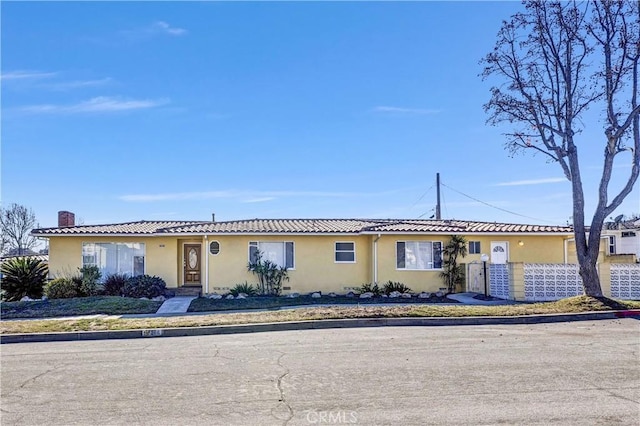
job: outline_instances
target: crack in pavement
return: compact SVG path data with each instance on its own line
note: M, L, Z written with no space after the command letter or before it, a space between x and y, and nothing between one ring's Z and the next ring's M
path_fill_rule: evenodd
M17 387L11 391L7 393L2 395L4 397L15 396L14 393L22 389L28 385L29 384L34 382L38 379L58 369L63 366L65 365L63 363L62 365L54 366L44 372L41 373L37 375L26 380Z
M289 369L282 364L282 359L286 354L285 352L279 351L280 355L277 360L277 365L285 371L280 375L279 375L276 381L276 386L279 393L278 406L273 408L271 411L273 417L279 420L284 420L283 426L286 426L292 419L294 415L294 410L287 401L282 386L282 382L285 377L289 374ZM286 409L286 418L282 419L276 415L275 410L284 405Z

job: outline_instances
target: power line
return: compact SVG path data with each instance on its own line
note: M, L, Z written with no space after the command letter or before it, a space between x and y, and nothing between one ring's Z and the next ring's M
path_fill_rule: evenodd
M544 222L549 223L555 223L550 221L521 214L501 208L491 204L483 201L471 196L461 192L441 182L441 185L446 187L451 190L470 199L490 207L507 213L526 218Z
M425 191L411 207L409 207L409 210L416 206L426 195L430 190L434 188L435 184L433 185Z

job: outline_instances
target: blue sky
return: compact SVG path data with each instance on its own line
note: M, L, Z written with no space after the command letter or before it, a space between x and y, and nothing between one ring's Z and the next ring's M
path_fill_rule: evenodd
M58 210L71 210L86 224L163 219L209 220L215 211L217 221L250 218L427 218L435 212L435 173L441 173L443 218L523 223L566 224L571 214L571 190L558 165L547 163L543 156L508 156L501 133L511 129L486 126L483 105L489 98L490 82L481 81L479 60L492 48L501 22L522 7L519 2L295 2L101 2L1 2L2 135L2 204L19 203L33 208L41 226L56 226ZM588 211L594 206L601 165L601 133L596 117L587 123L580 148ZM615 214L640 213L640 192L637 187ZM630 170L631 156L616 163L614 188Z

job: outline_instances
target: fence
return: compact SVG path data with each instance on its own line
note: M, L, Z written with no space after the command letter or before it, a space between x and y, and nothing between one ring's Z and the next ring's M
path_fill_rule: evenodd
M610 270L611 282L611 297L622 299L640 299L640 264L611 264Z
M560 299L584 294L582 280L578 273L578 265L572 264L523 264L524 274L524 301L552 301Z
M583 284L577 264L543 264L510 263L506 264L488 264L489 295L508 300L535 301L552 301L584 294ZM598 265L602 289L605 296L614 298L640 300L640 264L604 263ZM473 275L469 274L468 291L478 291L478 279L471 281ZM475 269L469 268L470 273Z

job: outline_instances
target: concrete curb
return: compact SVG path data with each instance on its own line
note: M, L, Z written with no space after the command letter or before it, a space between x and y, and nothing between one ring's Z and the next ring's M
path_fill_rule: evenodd
M143 338L158 337L195 336L282 331L322 329L376 327L411 326L437 326L482 325L533 324L615 319L623 317L640 316L640 310L636 311L615 311L593 312L570 314L554 314L519 316L491 317L453 317L393 318L337 319L324 320L231 325L172 328L142 329L133 330L65 332L53 333L9 334L0 336L0 344L35 342L73 341Z

